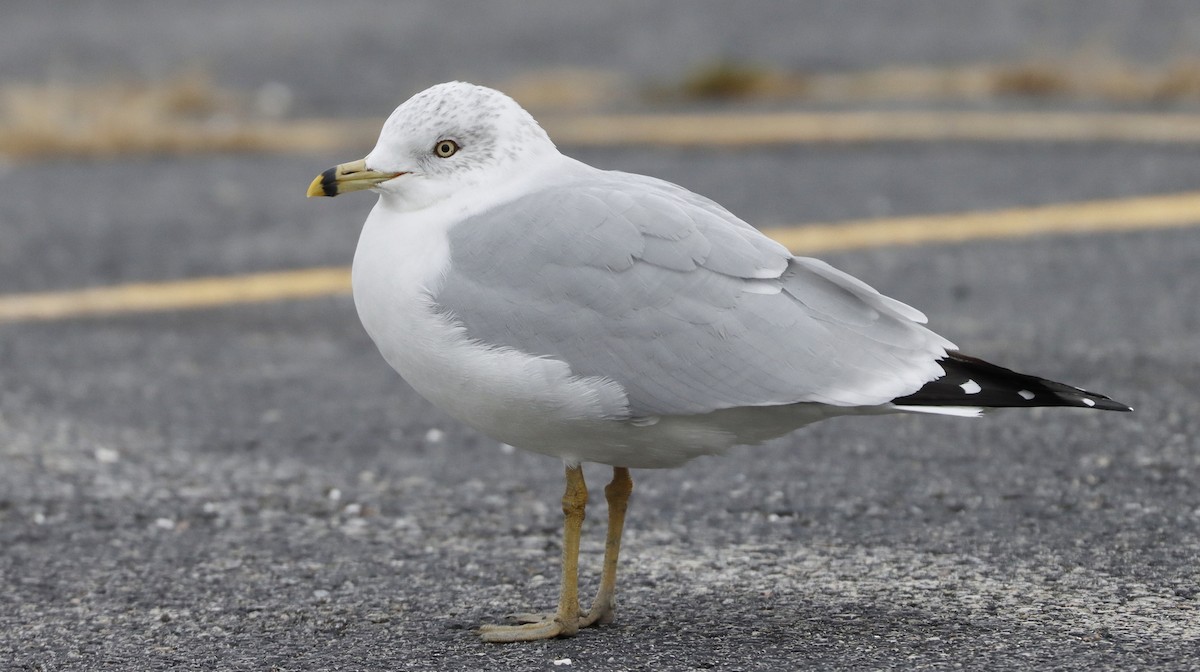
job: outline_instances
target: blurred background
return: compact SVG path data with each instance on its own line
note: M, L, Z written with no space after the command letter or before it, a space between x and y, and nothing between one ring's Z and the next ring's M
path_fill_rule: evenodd
M390 107L410 92L447 79L468 79L494 86L521 84L533 89L538 77L570 91L569 101L598 108L639 106L680 97L775 97L810 103L949 99L980 104L988 98L1038 96L1078 101L1170 104L1195 100L1200 24L1194 5L1185 1L1134 2L1069 0L1059 2L915 0L901 4L882 1L766 2L741 12L716 1L687 5L620 1L599 6L581 2L463 2L449 8L438 2L261 2L246 6L218 1L201 7L189 2L14 2L7 4L1 49L7 86L146 86L167 89L195 78L208 80L218 98L221 92L260 97L257 112L302 117L339 115ZM882 68L926 75L911 82L908 91L877 76Z
M348 669L480 669L541 669L564 657L612 670L944 667L1089 669L1196 666L1200 537L1200 232L1200 3L1190 0L817 0L743 3L551 0L4 0L0 15L0 659L11 654L18 669ZM453 78L501 88L529 108L565 152L600 167L656 175L713 198L743 218L926 311L935 328L977 356L1101 392L1137 407L1137 414L999 413L977 422L907 416L823 423L767 445L637 478L617 624L536 648L481 648L470 630L509 611L545 607L554 585L561 465L494 443L431 409L388 370L357 322L346 275L370 196L305 200L307 184L324 168L365 155L392 108L423 88ZM603 546L590 522L584 565L594 569Z
M294 225L318 212L276 190L275 176L287 175L289 190L316 166L362 154L372 145L381 120L402 100L433 83L460 78L503 89L531 109L566 150L607 167L650 171L712 196L757 224L775 226L810 221L1024 205L1176 188L1190 183L1170 151L1145 159L1146 147L1200 143L1195 111L1200 104L1200 12L1192 2L956 0L764 2L748 10L720 3L568 2L316 2L7 2L0 28L0 185L5 289L12 292L346 260L349 249L320 232ZM663 145L677 154L697 149L744 155L753 179L725 185L720 172L663 157ZM1109 179L1083 178L1037 147L1066 141L1074 150L1094 139L1090 158ZM641 114L804 113L806 118L704 118L690 126ZM1013 165L1002 167L953 141L1004 143ZM889 142L907 143L877 160L861 162L848 177L837 165ZM183 204L232 224L196 233L193 219L171 210ZM1075 112L1053 122L1004 115L1032 111ZM922 170L896 172L899 153L919 153ZM227 156L253 156L223 174L211 174ZM829 198L778 198L805 185ZM1155 117L1096 119L1097 112L1156 113ZM282 216L259 218L268 197ZM18 166L47 161L53 170L19 171ZM806 157L821 154L825 167L809 170ZM78 249L59 249L68 236L84 242ZM222 235L238 239L237 249L218 244ZM919 179L945 172L954 182ZM130 233L144 219L148 238ZM124 228L104 225L113 217L126 219ZM1132 152L1109 151L1114 138Z
M595 111L730 107L824 107L895 106L1188 108L1200 99L1200 12L1187 0L1141 2L940 0L763 2L748 10L710 1L687 5L622 1L599 5L581 2L433 2L212 2L13 2L6 4L0 56L4 66L3 153L164 151L192 149L201 141L175 136L153 124L200 120L227 127L252 121L383 116L399 101L433 83L459 78L505 89L534 109ZM211 149L237 150L231 143Z

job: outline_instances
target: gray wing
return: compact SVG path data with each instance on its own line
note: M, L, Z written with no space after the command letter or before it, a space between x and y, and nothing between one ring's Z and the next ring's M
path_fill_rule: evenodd
M465 326L468 335L480 342L564 360L577 376L606 376L625 387L632 416L696 414L725 408L817 402L841 406L876 405L910 393L944 373L936 362L952 344L919 325L924 315L818 260L798 257L709 200L671 184L641 176L596 171L598 178L564 184L527 195L461 222L450 230L451 266L433 301Z

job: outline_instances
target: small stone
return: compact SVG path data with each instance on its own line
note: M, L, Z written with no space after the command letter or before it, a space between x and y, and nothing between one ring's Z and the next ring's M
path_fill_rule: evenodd
M104 464L112 464L118 462L120 458L120 453L116 450L105 447L97 447L94 451L94 456L97 462Z

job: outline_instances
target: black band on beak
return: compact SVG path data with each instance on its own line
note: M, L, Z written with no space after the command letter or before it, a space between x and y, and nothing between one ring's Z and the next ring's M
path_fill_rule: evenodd
M338 192L337 179L337 166L329 169L321 173L321 184L322 190L325 196L330 197L336 196Z

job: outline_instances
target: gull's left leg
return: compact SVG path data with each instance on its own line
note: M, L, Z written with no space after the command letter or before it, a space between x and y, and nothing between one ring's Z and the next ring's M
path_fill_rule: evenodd
M562 501L564 517L564 529L562 559L562 577L558 608L556 612L522 625L485 625L479 629L483 641L500 643L535 640L573 636L579 630L581 614L578 597L578 560L581 531L588 495L581 466L567 466L566 471L566 486Z
M580 623L581 627L609 623L613 620L615 613L615 596L616 574L624 522L628 501L633 485L628 468L622 467L614 467L612 480L605 488L609 519L601 581L599 589L591 607Z

